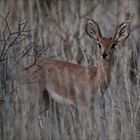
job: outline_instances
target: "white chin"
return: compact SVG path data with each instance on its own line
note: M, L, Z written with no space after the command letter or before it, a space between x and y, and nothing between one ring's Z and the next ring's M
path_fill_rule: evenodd
M108 58L110 57L105 58L101 57L102 60L106 61L110 61L111 59Z

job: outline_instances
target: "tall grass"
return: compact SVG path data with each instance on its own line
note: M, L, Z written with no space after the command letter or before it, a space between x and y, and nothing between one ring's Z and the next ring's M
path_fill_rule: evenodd
M5 140L18 140L33 139L37 140L41 139L46 140L50 139L58 140L67 139L74 140L78 139L121 140L136 140L140 139L140 67L140 42L140 29L139 20L140 16L139 9L140 4L139 0L129 0L125 1L117 0L93 0L73 0L69 1L61 0L39 0L0 0L0 73L0 139ZM82 114L75 109L71 109L68 105L61 105L56 103L50 99L51 103L47 112L45 112L40 115L37 114L38 106L33 107L33 105L37 100L31 96L31 94L25 84L20 84L21 79L25 79L21 73L22 69L30 65L37 57L46 56L49 58L54 58L84 65L95 65L98 63L98 59L96 43L87 37L84 30L85 22L87 18L91 18L98 22L100 26L104 36L111 36L116 25L117 25L125 20L131 20L132 26L131 33L128 41L117 46L115 54L115 65L112 74L112 81L104 98L105 100L105 118L103 117L98 105L95 104L94 117L94 121L96 124L96 128L92 131L96 134L97 138L89 135L89 130L85 123Z

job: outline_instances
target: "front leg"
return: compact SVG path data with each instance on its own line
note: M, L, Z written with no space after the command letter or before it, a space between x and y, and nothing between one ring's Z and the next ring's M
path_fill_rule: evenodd
M106 114L107 116L106 111L106 104L105 97L103 96L101 97L100 98L100 116L101 114L100 123L100 127L99 125L100 129L99 127L100 132L99 132L101 137L103 138L101 139L108 140L109 139L108 134L108 124L107 120L108 122L107 118Z
M81 109L80 110L82 114L82 118L84 119L84 126L85 124L84 128L86 128L86 132L89 138L90 139L94 137L95 139L97 135L96 132L96 125L94 117L92 113L93 113L91 109L91 108L85 106Z
M106 114L105 107L106 109L105 104L106 106L105 101L105 97L103 96L101 96L99 100L100 108L100 110L102 118L106 119L105 118Z
M41 98L40 96L39 103L39 114L41 114L46 111L48 110L50 102L49 93L47 90L44 90L42 96Z

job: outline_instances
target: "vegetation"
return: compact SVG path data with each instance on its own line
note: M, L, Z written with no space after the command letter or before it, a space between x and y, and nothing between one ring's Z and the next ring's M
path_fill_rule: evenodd
M118 140L140 140L140 54L140 10L140 1L138 0L84 0L4 0L0 0L0 140L24 140L28 139L43 140L63 140L67 139L74 140L81 139ZM93 120L96 124L96 127L93 131L97 136L91 136L82 116L76 109L73 109L68 106L61 105L56 103L50 99L50 105L48 111L44 112L40 115L37 115L37 106L33 107L36 99L31 97L26 85L19 82L25 77L22 74L23 69L33 65L39 57L43 56L80 64L85 66L90 65L96 65L98 59L96 43L85 34L85 21L90 18L98 22L104 36L110 36L116 26L117 25L126 20L131 20L131 33L127 41L116 46L115 66L112 73L112 81L104 98L105 100L105 117L100 110L98 104L93 112L94 116Z

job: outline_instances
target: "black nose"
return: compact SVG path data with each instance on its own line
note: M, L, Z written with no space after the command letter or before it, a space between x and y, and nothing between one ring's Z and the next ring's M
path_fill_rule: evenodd
M102 55L103 58L105 59L107 56L108 55L104 52Z

